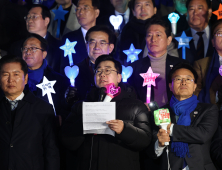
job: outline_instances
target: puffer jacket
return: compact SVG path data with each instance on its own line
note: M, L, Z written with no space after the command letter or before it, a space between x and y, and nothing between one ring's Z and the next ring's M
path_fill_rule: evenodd
M82 114L82 102L75 105L72 109L72 113L69 115L61 129L60 134L60 138L65 147L70 150L75 151L77 159L75 167L78 170L136 170L140 170L139 157L139 151L145 149L149 144L151 140L151 131L149 122L148 117L148 110L144 104L140 101L136 99L131 88L121 85L122 86L120 95L113 98L111 102L116 102L116 119L123 120L124 124L123 131L119 134L115 134L115 137L108 135L95 135L91 134L83 135ZM99 88L93 88L90 92L88 100L92 102L98 101L99 95Z

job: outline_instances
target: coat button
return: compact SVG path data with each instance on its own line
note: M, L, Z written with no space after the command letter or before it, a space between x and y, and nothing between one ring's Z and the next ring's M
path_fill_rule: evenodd
M13 144L10 144L11 149L13 146Z
M11 123L8 121L7 120L6 125L9 125Z

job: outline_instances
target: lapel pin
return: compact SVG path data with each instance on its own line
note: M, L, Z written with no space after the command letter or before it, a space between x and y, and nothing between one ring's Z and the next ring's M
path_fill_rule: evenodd
M170 65L171 70L173 67L173 65Z
M194 111L194 114L198 114L198 111Z

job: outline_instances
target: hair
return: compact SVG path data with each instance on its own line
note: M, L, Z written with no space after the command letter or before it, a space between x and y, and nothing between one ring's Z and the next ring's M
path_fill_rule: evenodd
M155 25L159 25L165 28L165 32L167 36L167 37L171 36L171 30L167 22L163 20L156 15L153 15L150 19L146 26L146 32L148 30L150 26Z
M205 0L207 4L209 10L210 7L211 9L211 1L209 0ZM186 5L187 10L190 3L192 0L187 0Z
M37 34L33 33L30 33L29 36L28 36L23 44L24 47L24 44L27 40L31 38L35 38L39 40L40 42L41 49L44 51L47 51L48 49L48 44L46 40L41 36Z
M114 59L112 55L102 55L98 57L95 62L95 68L96 70L98 66L101 62L105 61L109 61L113 62L115 67L119 74L122 74L122 66L120 62Z
M20 57L18 57L14 55L7 55L3 57L0 59L0 71L1 71L3 66L8 63L20 63L21 67L21 69L24 73L24 76L26 76L28 72L28 67L25 61Z
M39 7L43 10L42 11L41 14L43 19L46 20L44 19L48 17L50 19L49 23L47 27L49 27L51 20L51 15L50 11L46 6L39 4L34 4L30 7L29 12L32 8Z
M88 42L89 37L92 32L96 32L100 31L106 33L108 35L109 39L109 43L111 44L115 44L116 38L116 37L113 31L106 26L104 25L98 25L91 27L87 32L85 38L86 42Z
M222 24L222 19L218 20L213 24L211 31L211 37L213 40L215 30L218 25Z
M136 0L131 0L130 2L130 6L133 11L134 11L135 4ZM153 4L153 7L156 7L155 0L151 0Z
M98 0L91 0L92 2L92 6L96 9L100 9L100 1ZM78 4L80 0L78 0L77 7L78 5Z
M179 63L173 67L173 68L170 72L168 76L168 81L171 82L172 82L172 77L175 72L180 69L186 69L190 71L191 71L194 76L194 80L195 78L194 82L197 83L198 75L194 68L190 64L185 62L180 62L182 63Z

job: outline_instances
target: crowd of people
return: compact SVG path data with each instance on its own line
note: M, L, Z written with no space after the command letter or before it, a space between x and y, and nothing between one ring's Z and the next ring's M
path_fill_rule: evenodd
M222 170L222 164L222 48L222 20L218 11L218 17L212 13L220 9L220 0L111 0L65 0L29 1L3 0L0 4L0 109L0 170L155 170ZM84 118L85 102L102 102L106 96L106 89L109 84L114 84L114 91L120 88L121 92L110 100L115 103L115 119L103 121L103 126L114 132L114 136L104 132L94 133L95 129L85 130ZM154 111L160 108L168 109L170 113L168 118L170 122L165 129L155 124ZM159 11L162 4L175 7L174 13L180 17L174 29L167 15L161 16ZM148 74L149 67L158 74L149 90L145 84L149 81L140 74ZM121 17L122 21L117 30L111 23L110 19L111 15ZM123 66L133 69L132 74L126 83L122 81L124 75ZM77 68L78 75L73 81L67 74L67 69L73 70ZM182 42L187 48L181 48L181 43L177 38L186 35L190 41ZM68 51L60 47L67 45L67 39L73 45ZM132 46L139 52L126 55L126 50L130 51ZM130 55L135 57L133 61L129 59ZM151 103L147 100L150 96Z

